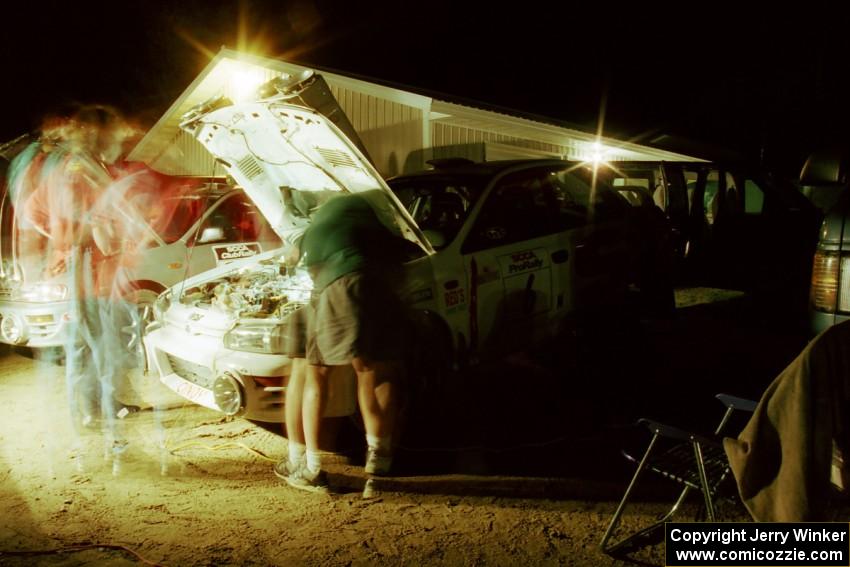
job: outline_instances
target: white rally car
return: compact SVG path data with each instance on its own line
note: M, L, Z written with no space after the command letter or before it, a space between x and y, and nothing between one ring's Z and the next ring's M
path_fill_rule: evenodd
M302 191L362 192L379 188L387 198L375 204L384 223L411 242L400 293L415 313L427 359L457 360L523 346L556 333L572 313L621 301L633 274L634 240L630 230L628 203L607 187L593 187L591 171L579 164L556 160L530 160L476 164L463 160L436 161L434 170L384 181L350 139L325 116L306 106L298 92L315 78L257 102L234 104L218 100L188 115L183 125L225 166L283 238L309 223L310 211L297 209L293 196ZM271 252L190 278L162 294L155 305L156 322L150 326L145 340L151 367L159 372L162 382L187 399L224 413L262 421L281 422L289 362L284 353L287 317L310 300L311 281L302 270L287 271L280 252ZM356 410L350 379L329 405L328 415L344 415Z

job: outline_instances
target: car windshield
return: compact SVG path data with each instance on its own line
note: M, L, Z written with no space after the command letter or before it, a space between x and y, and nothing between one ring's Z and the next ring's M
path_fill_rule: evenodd
M485 176L452 176L428 175L405 178L401 178L389 181L390 187L414 219L421 230L438 232L444 237L446 243L451 242L457 234L466 219L469 212L480 196L484 186Z

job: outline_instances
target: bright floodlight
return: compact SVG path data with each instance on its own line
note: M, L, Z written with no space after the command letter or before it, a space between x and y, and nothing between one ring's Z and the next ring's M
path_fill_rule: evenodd
M598 142L594 142L592 145L592 148L590 156L590 160L594 165L598 165L606 162L606 158L607 150L603 145Z
M258 87L263 83L265 78L263 73L260 69L252 68L236 68L231 73L229 83L233 101L236 102L242 102L247 101L255 97Z

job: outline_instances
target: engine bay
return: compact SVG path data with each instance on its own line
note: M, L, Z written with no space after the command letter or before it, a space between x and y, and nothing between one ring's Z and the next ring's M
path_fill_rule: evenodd
M194 307L214 309L237 318L283 318L309 302L312 286L312 281L304 268L289 268L279 259L271 259L250 267L246 267L223 276L186 289L180 297L181 304Z

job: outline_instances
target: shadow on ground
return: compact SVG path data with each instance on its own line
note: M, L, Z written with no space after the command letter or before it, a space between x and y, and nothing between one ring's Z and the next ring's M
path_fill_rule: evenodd
M687 296L675 318L663 320L605 320L537 351L522 353L454 375L448 386L437 392L423 392L409 410L405 436L397 455L400 489L414 491L452 493L452 485L468 493L480 488L480 494L503 495L504 491L520 490L524 496L606 498L623 489L635 466L622 457L623 449L638 453L648 440L648 432L634 425L639 417L649 417L699 431L712 431L724 409L713 397L720 392L756 399L783 367L794 358L807 341L798 324L766 315L748 296L733 294L701 302ZM488 476L517 477L515 487L504 479L490 484ZM444 475L461 475L457 483ZM440 480L415 480L438 475Z

